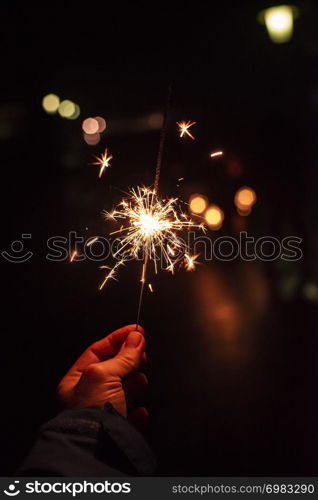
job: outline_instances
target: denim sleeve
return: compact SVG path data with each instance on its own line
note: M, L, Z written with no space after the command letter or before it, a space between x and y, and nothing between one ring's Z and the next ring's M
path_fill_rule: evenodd
M21 476L75 476L80 477L87 476L96 477L105 476L150 475L155 473L155 460L149 446L137 429L133 426L115 410L111 404L107 403L103 409L91 408L64 411L48 422L41 428L34 445L17 474Z

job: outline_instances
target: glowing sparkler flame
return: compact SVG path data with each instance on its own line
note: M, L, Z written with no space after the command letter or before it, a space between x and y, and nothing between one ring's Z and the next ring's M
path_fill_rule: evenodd
M110 161L113 157L112 155L108 156L108 152L106 148L105 151L102 155L101 153L101 157L95 156L95 157L97 161L92 163L92 165L96 165L100 166L99 177L100 178L105 170L110 167Z
M204 224L196 225L179 207L178 198L160 199L155 191L145 187L139 187L131 189L127 198L123 199L112 212L104 212L105 218L117 221L122 224L120 228L112 233L119 235L119 246L113 256L120 255L121 259L119 263L123 263L127 260L145 258L151 260L154 264L155 271L157 274L157 264L161 260L165 270L173 272L176 264L184 259L185 255L188 251L188 246L178 234L182 230L194 228L205 230ZM117 262L107 275L100 288L101 289L108 280L114 277L114 272L120 264ZM141 281L146 280L143 272Z
M177 122L178 128L179 126L180 137L182 137L186 134L192 139L194 140L195 138L194 137L189 130L190 128L191 127L197 123L195 122L187 121L189 122L182 121L184 122Z

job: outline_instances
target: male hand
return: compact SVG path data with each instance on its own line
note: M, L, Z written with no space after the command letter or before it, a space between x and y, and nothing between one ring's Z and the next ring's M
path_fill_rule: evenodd
M64 408L103 407L106 402L110 402L122 416L126 417L129 410L129 418L138 425L142 423L148 416L147 410L141 407L130 411L134 401L147 384L147 379L145 375L137 371L145 357L145 341L143 329L139 326L137 333L135 325L128 325L112 333L103 339L92 344L78 359L61 381L58 387L58 398Z

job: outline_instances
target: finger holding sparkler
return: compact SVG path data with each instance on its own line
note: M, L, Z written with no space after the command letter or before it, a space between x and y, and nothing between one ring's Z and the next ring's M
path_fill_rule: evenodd
M187 122L183 121L181 122L177 122L178 128L179 126L180 137L184 137L185 134L189 136L190 138L194 140L195 139L194 137L189 130L192 126L196 124L196 122L187 121L189 122Z

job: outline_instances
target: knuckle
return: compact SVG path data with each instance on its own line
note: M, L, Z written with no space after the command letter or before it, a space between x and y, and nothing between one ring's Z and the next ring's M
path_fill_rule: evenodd
M95 363L90 365L85 369L85 370L83 374L86 377L98 380L103 379L105 376L105 371L101 365L97 363Z

